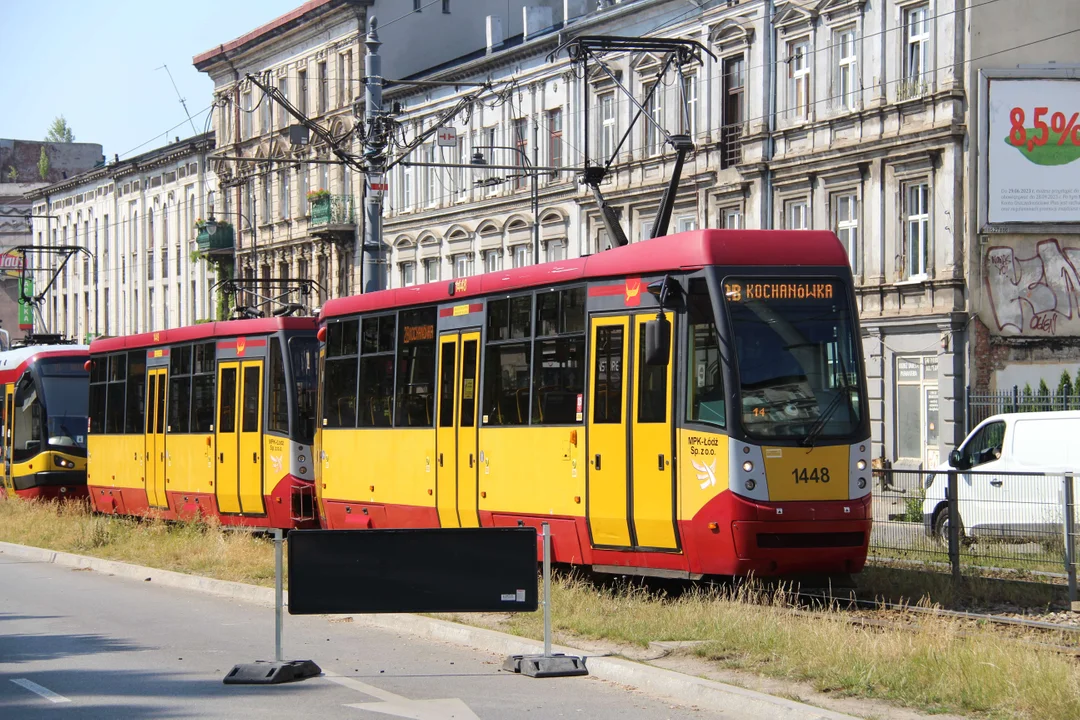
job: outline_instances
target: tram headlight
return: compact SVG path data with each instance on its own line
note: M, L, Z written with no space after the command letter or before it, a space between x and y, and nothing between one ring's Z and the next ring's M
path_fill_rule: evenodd
M748 460L743 463L742 467L745 472L752 472L754 467L751 461Z
M300 467L300 473L302 474L306 474L308 470L306 467Z
M305 455L299 455L298 460L301 463L305 463L307 459Z
M866 469L867 465L866 461L863 459L859 459L856 464L857 470L862 471Z
M859 478L857 482L858 488L860 489L864 489L866 488L867 482L865 478Z
M756 488L756 483L753 479L749 479L745 481L744 485L747 491L752 491Z
M73 469L75 466L74 462L61 457L54 456L54 460L57 465L62 468L69 469Z

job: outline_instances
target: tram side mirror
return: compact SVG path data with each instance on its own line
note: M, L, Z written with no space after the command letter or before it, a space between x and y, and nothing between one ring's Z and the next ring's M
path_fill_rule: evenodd
M17 407L21 407L27 398L28 391L32 388L33 382L32 377L27 373L21 377L16 386L14 396L14 405Z
M662 315L656 319L645 322L645 364L649 366L666 366L669 360L671 337L671 325L666 316Z

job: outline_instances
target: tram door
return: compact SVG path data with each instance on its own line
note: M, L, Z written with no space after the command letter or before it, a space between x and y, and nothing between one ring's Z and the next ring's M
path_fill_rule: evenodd
M218 453L216 492L219 510L223 513L265 514L262 492L261 432L262 398L262 361L237 362L220 362L218 370L218 421L216 429L216 446Z
M654 312L591 318L590 382L591 402L587 424L588 480L588 518L593 544L597 546L649 549L678 549L675 523L676 484L672 457L674 452L672 386L673 363L670 348L667 365L648 366L644 362L646 322L655 318Z
M436 504L441 527L479 527L478 488L479 469L477 428L478 400L479 331L441 335L439 347L439 376L436 448Z
M167 368L147 369L147 396L145 420L146 424L145 439L145 486L148 502L151 507L168 507L168 500L166 492L165 428Z

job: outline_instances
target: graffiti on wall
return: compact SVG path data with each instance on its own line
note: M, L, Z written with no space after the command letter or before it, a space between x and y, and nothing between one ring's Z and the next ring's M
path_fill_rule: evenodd
M1080 335L1080 247L1062 247L1057 239L1045 239L1036 244L1034 254L1026 253L1010 246L993 246L986 251L984 271L991 309L998 333L1005 335L1037 337Z

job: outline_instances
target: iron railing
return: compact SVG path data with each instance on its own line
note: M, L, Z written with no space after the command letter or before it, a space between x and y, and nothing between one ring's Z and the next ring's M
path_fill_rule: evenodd
M1080 395L1063 389L1039 391L1026 387L1022 390L1016 385L1010 389L991 391L973 392L968 388L966 396L968 432L984 420L993 415L1004 413L1068 410L1080 410Z
M330 195L311 201L311 217L310 226L327 225L354 225L356 221L354 203L352 196Z

